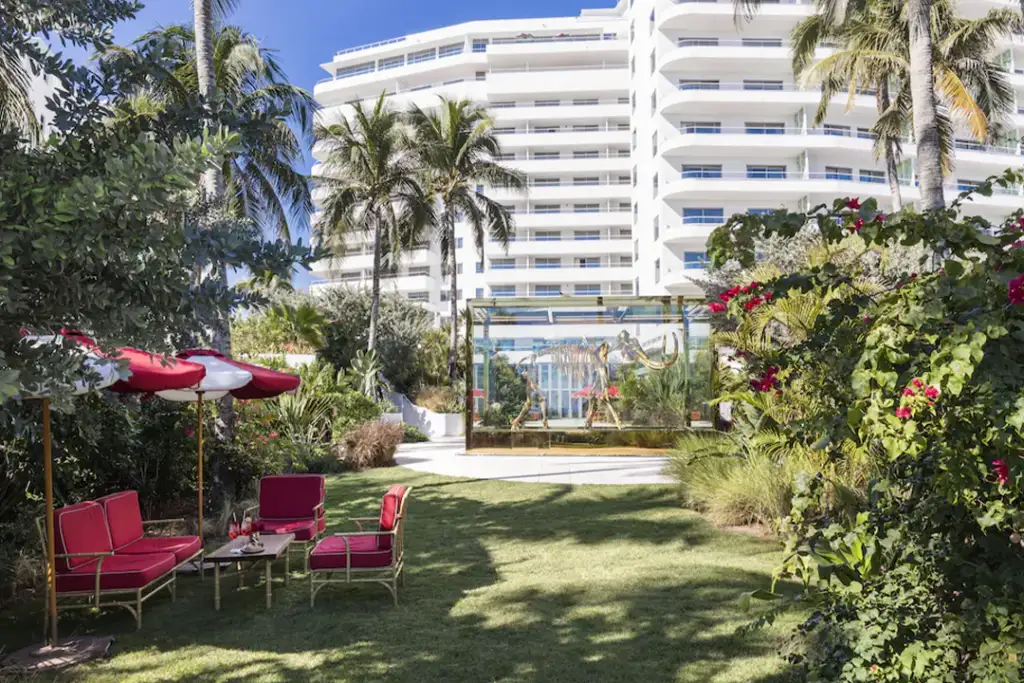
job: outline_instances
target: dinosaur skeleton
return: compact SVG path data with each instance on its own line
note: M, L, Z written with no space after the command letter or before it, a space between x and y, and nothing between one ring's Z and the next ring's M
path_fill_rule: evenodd
M655 361L645 352L640 342L623 329L612 347L606 341L599 344L589 343L584 337L583 344L560 344L547 347L521 359L516 366L516 371L527 384L527 394L521 413L511 422L511 430L516 431L522 429L522 421L531 410L535 401L539 404L540 415L544 429L549 428L546 412L546 396L537 386L538 382L536 360L543 356L549 356L556 369L581 382L589 382L589 406L584 427L590 429L599 410L603 406L612 417L618 429L623 429L618 414L612 405L610 393L611 383L609 357L612 352L620 352L626 360L637 362L652 370L660 370L675 364L679 354L679 341L674 331L671 335L674 346L672 356L666 357L668 335L662 335L662 361Z

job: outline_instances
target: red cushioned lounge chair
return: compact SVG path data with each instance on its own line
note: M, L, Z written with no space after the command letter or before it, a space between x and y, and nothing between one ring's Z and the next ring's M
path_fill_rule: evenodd
M141 554L115 554L110 532L103 506L96 502L87 501L58 509L54 514L56 561L56 588L58 603L66 609L97 608L112 606L124 607L136 617L137 628L142 628L142 603L164 588L168 588L173 601L175 597L175 568L178 564L176 556L170 552L157 552ZM46 540L41 517L37 523L45 551Z
M161 536L145 535L146 527L184 523L185 519L142 520L137 491L130 490L112 494L99 498L95 501L103 507L110 533L111 541L115 555L134 555L171 552L175 557L175 568L198 558L204 553L200 536ZM203 564L200 559L199 564L202 579Z
M393 596L394 604L398 604L398 583L404 564L404 551L403 536L407 502L411 488L394 484L384 496L379 517L352 518L359 531L328 536L318 543L308 557L310 580L310 604L314 606L316 594L329 583L375 582L385 586ZM363 524L377 523L377 531L363 531Z
M325 478L318 474L283 474L263 477L260 482L259 493L259 504L246 509L244 514L253 516L253 529L265 534L295 534L295 542L289 546L288 553L294 548L306 557L308 571L308 550L316 544L326 528L326 521L324 513L325 487Z

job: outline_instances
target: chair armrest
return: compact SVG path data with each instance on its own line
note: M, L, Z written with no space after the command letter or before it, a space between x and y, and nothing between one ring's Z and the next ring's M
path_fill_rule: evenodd
M353 517L348 520L354 522L357 528L361 531L363 528L362 523L365 522L378 521L380 517Z
M186 520L183 518L175 518L171 519L146 520L142 522L143 526L152 525L156 525L178 523L184 523Z
M389 531L370 531L348 532L342 532L331 534L334 536L344 537L365 536L369 536L394 535L397 533L394 529Z
M104 559L109 556L113 556L114 552L99 552L95 553L67 553L55 554L55 558L69 558L92 557L98 558L94 570L94 598L96 607L99 608L100 598L100 592L101 570Z
M115 553L111 551L107 552L83 553L59 553L55 554L55 558L69 558L92 557L102 557L113 556Z
M257 504L243 509L242 517L248 516L250 512L254 511L258 511L260 506ZM254 520L257 518L257 515L251 515Z

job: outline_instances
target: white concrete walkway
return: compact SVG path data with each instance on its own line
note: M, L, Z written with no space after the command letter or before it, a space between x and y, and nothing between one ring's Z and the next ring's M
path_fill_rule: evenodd
M463 455L464 440L460 437L424 443L400 445L396 457L398 464L414 470L456 477L540 483L575 484L670 484L674 481L662 473L668 458L657 456L547 456Z

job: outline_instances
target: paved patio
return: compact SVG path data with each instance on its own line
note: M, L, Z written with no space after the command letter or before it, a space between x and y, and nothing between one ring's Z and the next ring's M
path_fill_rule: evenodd
M567 484L670 484L674 481L662 473L668 459L661 456L550 456L464 455L464 440L460 437L415 444L401 444L396 457L398 464L419 471L450 476L478 479Z

